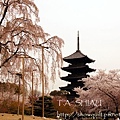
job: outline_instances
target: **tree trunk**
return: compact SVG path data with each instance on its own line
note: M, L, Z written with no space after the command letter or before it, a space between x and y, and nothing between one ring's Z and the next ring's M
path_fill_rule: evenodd
M115 104L116 114L120 113L119 112L119 109L118 104Z

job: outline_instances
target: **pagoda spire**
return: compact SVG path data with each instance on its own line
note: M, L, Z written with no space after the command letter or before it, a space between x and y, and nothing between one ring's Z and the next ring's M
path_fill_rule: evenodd
M77 42L77 51L79 51L79 32L78 30Z

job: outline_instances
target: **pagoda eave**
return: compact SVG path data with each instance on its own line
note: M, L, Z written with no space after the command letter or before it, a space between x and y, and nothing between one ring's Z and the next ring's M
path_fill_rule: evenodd
M75 68L77 73L77 71L80 72L92 72L96 70L94 69L89 68L86 64L85 66L73 66L63 67L62 70L69 72L75 72Z
M83 75L81 76L69 76L61 77L62 80L68 81L72 81L77 80L75 81L79 80L83 78L86 78L90 76L88 75Z
M73 85L69 84L67 86L63 87L58 87L62 90L72 91L74 88L80 87L78 86L82 85L83 87L84 83L82 82L78 82L78 83Z
M96 61L89 58L87 56L82 58L77 58L69 59L63 58L64 61L70 63L75 63L76 61L81 63L83 61L85 63L91 63Z

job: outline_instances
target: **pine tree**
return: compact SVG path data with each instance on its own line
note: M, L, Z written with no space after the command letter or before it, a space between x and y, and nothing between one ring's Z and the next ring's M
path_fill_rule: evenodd
M45 96L44 99L44 115L45 117L54 118L56 117L57 112L54 108L52 101L52 98L48 96ZM34 104L34 115L37 116L42 116L42 97L40 97L39 100L37 100Z

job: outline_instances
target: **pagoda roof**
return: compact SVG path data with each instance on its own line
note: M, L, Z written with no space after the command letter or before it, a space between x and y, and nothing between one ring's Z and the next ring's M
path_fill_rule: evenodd
M83 62L90 63L95 61L89 58L85 55L79 50L78 50L72 54L68 56L63 58L63 60L70 63L75 60L84 59L85 61Z
M67 86L63 87L58 87L62 90L65 90L70 91L74 89L76 87L81 87L81 85L85 84L82 82L77 82L79 83L75 85L69 84Z
M73 59L82 58L86 56L79 50L78 50L72 54L68 56L63 58L64 59Z
M62 70L69 72L72 72L73 70L73 72L78 70L78 72L82 71L91 72L96 70L94 69L89 68L89 66L87 65L80 66L82 65L75 66L71 65L67 67L63 67Z
M63 77L61 77L62 80L69 81L69 82L73 81L77 81L83 78L86 78L90 76L88 75L76 75L78 76L72 75L70 73L70 75Z

